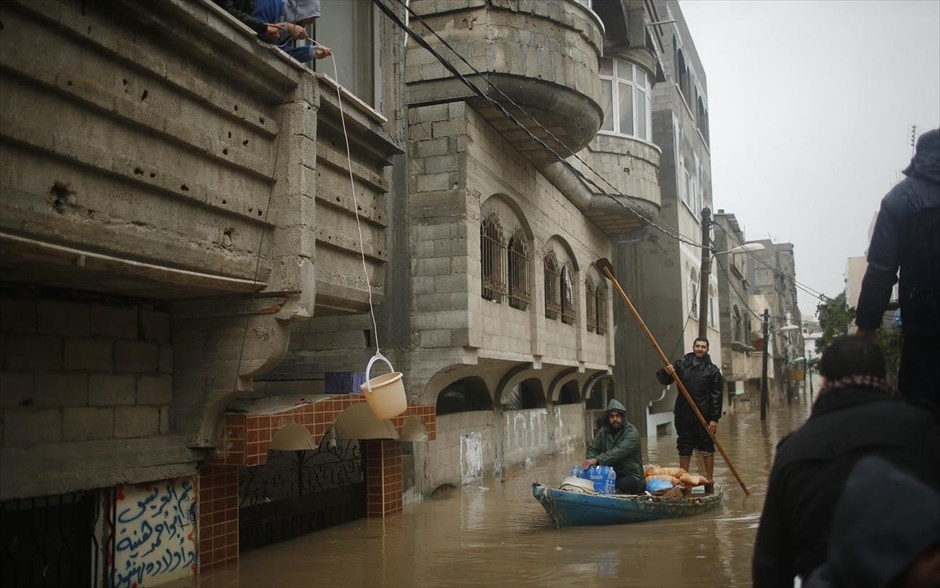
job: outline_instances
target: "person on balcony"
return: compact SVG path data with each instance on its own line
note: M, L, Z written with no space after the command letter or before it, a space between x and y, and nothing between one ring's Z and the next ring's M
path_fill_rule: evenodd
M857 335L872 337L880 325L900 271L899 297L903 338L898 390L908 401L925 406L940 420L940 363L936 360L940 352L940 128L923 133L917 140L915 155L903 173L907 176L884 196L872 235L867 257L868 266L863 280L856 313Z
M320 15L320 0L213 0L220 6L252 29L262 41L277 46L302 63L306 63L315 58L319 60L333 54L331 49L318 43L309 37L306 31L306 26L313 23ZM313 44L298 46L296 41L308 40Z
M677 374L700 412L708 424L708 431L715 435L718 422L722 415L722 400L723 378L719 368L710 360L708 339L699 337L693 343L693 351L682 358L657 371L656 376L661 385L670 385L673 381L673 374ZM674 419L677 436L677 446L680 468L689 471L693 450L697 450L703 459L708 492L713 487L714 459L715 444L698 419L686 398L681 394L676 397L674 408Z
M617 492L625 494L641 494L645 489L644 475L639 432L634 425L625 420L625 406L615 399L611 399L607 408L607 422L597 433L587 447L585 460L582 464L583 470L595 465L612 466L617 476L616 483Z

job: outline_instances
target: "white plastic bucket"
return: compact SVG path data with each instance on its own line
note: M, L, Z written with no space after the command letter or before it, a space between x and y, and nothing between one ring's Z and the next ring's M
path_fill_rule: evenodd
M388 419L402 414L407 408L407 400L402 380L403 374L395 371L390 362L378 352L368 363L366 373L366 382L360 385L360 390L365 396L369 407L377 419ZM390 373L381 375L370 379L370 372L375 362L381 360L388 366Z

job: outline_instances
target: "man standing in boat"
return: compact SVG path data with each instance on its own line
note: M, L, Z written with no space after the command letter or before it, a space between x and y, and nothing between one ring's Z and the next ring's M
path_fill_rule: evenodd
M625 419L625 406L615 399L611 399L607 408L607 421L599 430L587 447L586 458L582 465L584 469L594 465L612 466L617 476L616 486L619 493L628 494L640 494L645 488L639 432L635 426Z
M709 482L709 489L713 483L714 461L715 446L708 432L714 435L722 412L722 398L723 378L718 367L712 362L708 353L709 343L706 338L695 338L692 352L671 364L657 371L656 375L659 382L665 386L673 383L673 374L677 374L686 388L704 418L708 423L707 433L683 394L678 394L674 407L674 421L678 437L677 442L680 467L688 471L690 466L693 450L698 450L703 459L705 475Z

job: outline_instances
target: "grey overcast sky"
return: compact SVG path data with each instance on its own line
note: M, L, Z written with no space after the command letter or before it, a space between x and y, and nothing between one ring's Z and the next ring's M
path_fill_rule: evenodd
M713 208L735 214L748 239L766 238L795 244L797 281L834 298L842 289L847 257L865 254L869 228L883 196L899 179L911 156L911 125L917 125L917 134L940 126L940 0L884 1L749 1L681 0L680 4L706 75L711 140ZM799 307L804 316L815 314L815 298L800 290Z

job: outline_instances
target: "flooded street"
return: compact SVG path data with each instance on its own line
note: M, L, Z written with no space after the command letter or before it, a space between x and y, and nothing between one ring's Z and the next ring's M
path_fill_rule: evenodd
M752 494L746 497L720 456L716 459L716 479L724 486L724 501L720 508L689 518L616 526L556 529L542 507L531 496L531 484L536 480L556 487L582 454L574 452L538 460L529 467L513 470L501 481L490 478L452 492L449 496L406 505L404 513L384 519L363 519L275 545L242 553L239 565L197 576L168 586L211 588L238 588L284 586L371 586L380 587L501 586L578 587L611 586L750 586L750 559L775 443L807 417L807 405L794 402L793 407L773 407L763 425L755 408L722 418L718 437ZM676 465L675 436L662 436L646 446L647 462ZM700 464L694 463L692 471L700 471Z

